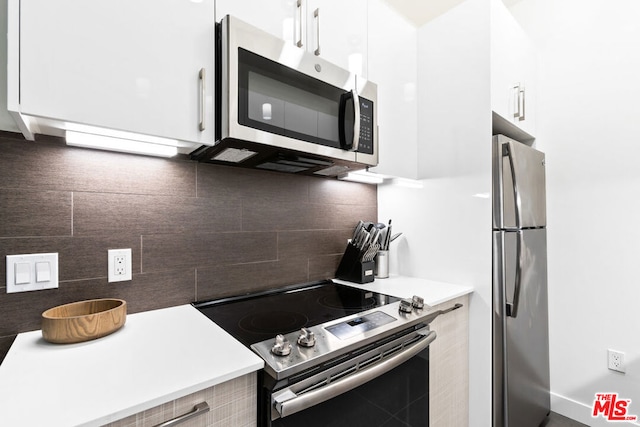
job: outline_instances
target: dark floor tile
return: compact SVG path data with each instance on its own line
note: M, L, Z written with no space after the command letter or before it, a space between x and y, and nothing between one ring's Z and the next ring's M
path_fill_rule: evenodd
M552 412L547 418L543 424L541 424L541 427L589 427L588 425L584 424L554 412Z

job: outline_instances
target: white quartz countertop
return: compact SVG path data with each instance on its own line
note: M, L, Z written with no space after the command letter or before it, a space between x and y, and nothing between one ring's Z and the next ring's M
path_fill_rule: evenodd
M123 328L108 336L84 343L60 345L44 342L40 330L19 334L0 367L0 426L64 426L96 426L111 422L203 389L261 369L264 363L261 359L190 305L185 305L129 315Z
M389 295L401 298L410 298L414 295L422 297L426 305L434 306L473 292L473 288L469 286L436 281L425 279L391 275L388 279L376 279L372 282L363 284L354 283L337 279L333 279L334 282Z

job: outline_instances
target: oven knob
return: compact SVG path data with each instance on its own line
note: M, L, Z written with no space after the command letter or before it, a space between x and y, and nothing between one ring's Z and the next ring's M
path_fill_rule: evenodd
M407 313L411 313L413 308L412 305L412 300L408 299L404 299L400 301L399 311L402 312Z
M414 308L419 309L423 309L424 307L424 300L423 298L416 295L415 294L412 298L412 304Z
M280 334L278 334L275 339L275 342L271 350L273 354L280 356L286 356L290 354L291 350L291 345L286 337Z
M316 342L314 333L306 328L302 328L300 332L300 334L297 340L297 342L300 346L307 347L312 347L314 346Z

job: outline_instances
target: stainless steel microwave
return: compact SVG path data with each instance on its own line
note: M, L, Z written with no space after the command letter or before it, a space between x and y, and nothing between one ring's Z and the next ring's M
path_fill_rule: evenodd
M202 147L192 153L192 157L201 161L285 172L313 175L334 176L375 165L378 161L378 144L376 115L377 85L308 52L230 16L226 16L218 25L217 46L216 142L214 146Z

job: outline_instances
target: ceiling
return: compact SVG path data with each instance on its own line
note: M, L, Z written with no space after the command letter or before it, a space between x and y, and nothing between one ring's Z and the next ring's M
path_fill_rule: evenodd
M407 20L416 26L419 27L464 1L465 0L383 0L389 5L407 18ZM505 5L509 7L521 0L502 0Z

